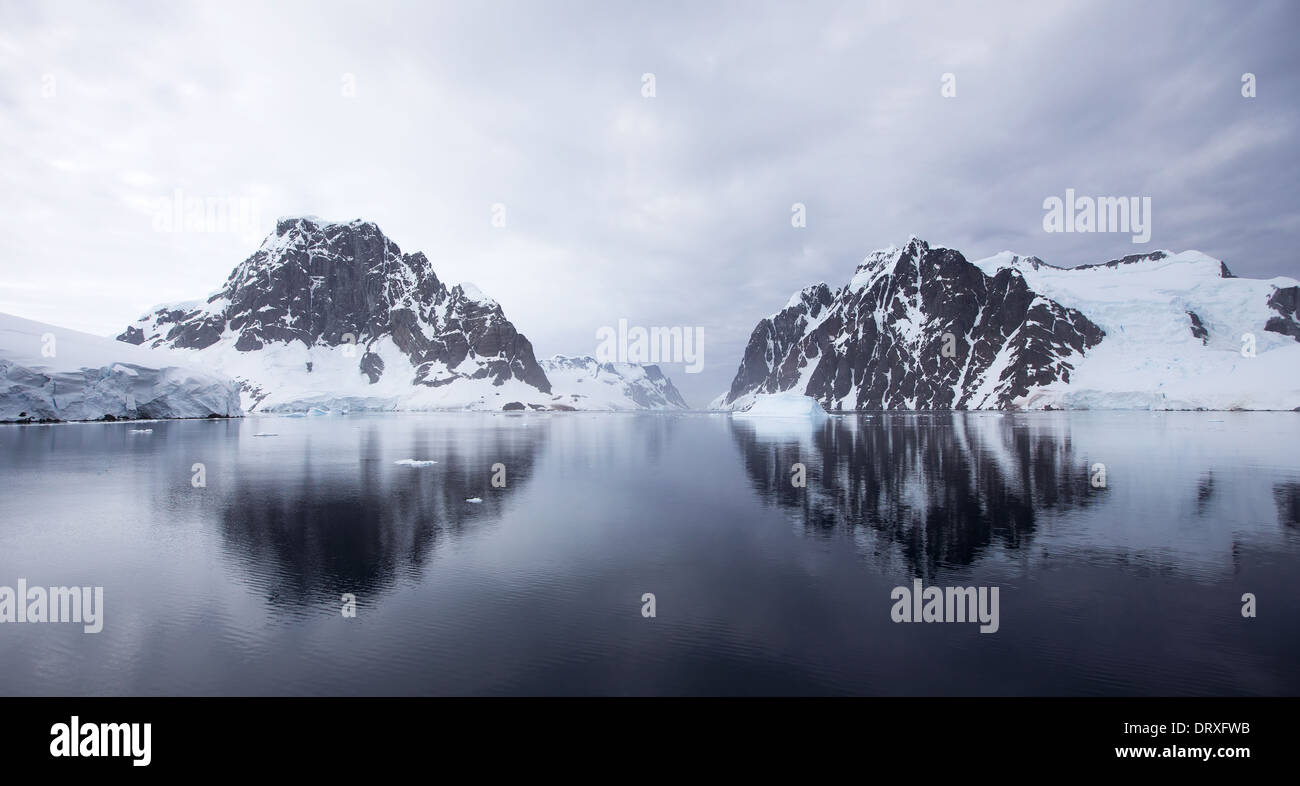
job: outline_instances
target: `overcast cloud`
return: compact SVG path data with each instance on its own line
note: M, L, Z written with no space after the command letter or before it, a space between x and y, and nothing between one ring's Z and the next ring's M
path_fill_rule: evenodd
M495 298L541 356L592 353L602 325L699 325L705 329L705 371L696 376L665 366L689 401L697 407L728 386L751 329L807 283L844 284L865 254L915 234L978 259L1006 248L1068 266L1163 248L1200 249L1247 276L1300 275L1295 249L1300 223L1296 170L1300 3L837 3L345 3L58 3L0 2L0 311L101 334L115 334L153 303L206 296L260 241L249 235L154 231L155 202L173 195L255 199L263 236L281 214L374 220L405 251L424 251L446 282L471 281ZM1043 200L1068 188L1087 195L1150 196L1153 208L1151 241L1135 246L1127 234L1049 234L1042 231ZM791 227L791 205L807 205L807 228ZM1242 74L1256 75L1257 97L1242 98ZM491 225L493 203L506 205L506 228ZM956 97L940 95L944 73L955 75ZM642 97L644 73L655 74L655 98Z

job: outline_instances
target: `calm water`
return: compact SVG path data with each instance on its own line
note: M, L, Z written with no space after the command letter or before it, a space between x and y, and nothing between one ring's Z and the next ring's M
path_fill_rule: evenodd
M1195 694L1300 694L1300 416L1290 413L1141 413L863 415L835 418L825 427L751 426L712 414L388 415L195 422L0 427L0 585L101 585L106 605L104 632L86 635L78 625L0 624L0 694ZM890 590L918 578L931 585L1000 586L1000 631L982 635L975 624L892 623ZM1088 467L1106 464L1106 489L1091 488ZM793 462L807 465L808 488L790 485ZM358 597L356 619L340 614L344 592ZM1242 618L1242 594L1257 597L1258 617ZM642 617L642 594L656 594L656 618ZM196 461L206 465L206 489L190 484ZM490 485L496 462L506 465L506 488ZM406 458L437 460L423 469L394 464Z

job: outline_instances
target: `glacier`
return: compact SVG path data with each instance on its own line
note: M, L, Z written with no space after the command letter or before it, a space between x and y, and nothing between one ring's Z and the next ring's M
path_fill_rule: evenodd
M1223 262L1198 251L1173 252L1162 250L1110 262L1073 268L1057 267L1007 251L972 263L990 275L1007 268L1022 276L1035 292L1085 314L1106 332L1106 338L1079 359L1069 384L1053 383L1032 391L1017 402L1024 409L1257 410L1289 410L1300 408L1300 341L1265 326L1279 315L1270 302L1274 294L1300 285L1293 278L1252 279L1233 276ZM1242 353L1248 342L1254 355Z
M6 314L0 314L0 422L65 421L178 418L235 417L242 415L238 384L229 378L198 367L167 351L149 349Z

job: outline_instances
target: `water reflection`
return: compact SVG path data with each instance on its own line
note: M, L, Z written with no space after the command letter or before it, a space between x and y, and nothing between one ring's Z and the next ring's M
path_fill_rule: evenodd
M536 462L549 433L544 421L523 428L519 422L502 422L487 428L469 428L453 423L405 431L369 423L361 427L356 447L348 454L331 444L319 451L309 444L297 455L276 455L274 471L250 470L247 457L220 502L219 521L223 546L273 605L331 607L345 591L372 599L403 575L416 576L439 546L499 520L514 491L523 489L534 475ZM492 487L493 465L504 465L505 488ZM395 463L404 457L438 462L430 467L410 467ZM296 460L301 466L284 466Z
M1286 482L1277 484L1274 488L1274 496L1277 505L1279 521L1282 525L1293 529L1300 528L1300 482Z
M867 528L898 548L917 575L931 575L939 566L972 564L991 543L1013 550L1027 546L1035 536L1038 519L1044 512L1086 507L1107 493L1089 486L1085 459L1074 451L1068 434L1051 428L1016 428L1010 418L988 414L942 413L922 416L880 414L830 418L825 424L782 424L780 428L744 420L732 420L732 432L754 491L767 503L791 510L809 535ZM807 467L807 489L794 486L792 467L797 461Z
M1292 589L1300 554L1300 470L1293 454L1300 423L1291 413L1077 413L865 413L817 427L738 422L708 414L428 414L170 423L75 426L0 427L0 473L13 493L0 496L0 579L105 587L110 611L104 632L91 637L60 626L6 626L0 634L0 693L329 694L901 693L906 694L1296 694L1300 601ZM930 584L1002 587L1001 628L992 636L967 627L893 624L889 589L920 575ZM1258 619L1242 618L1240 598L1249 591L1261 600ZM1091 488L1088 467L1106 464L1108 488ZM338 614L343 593L358 595L357 619ZM641 617L643 592L657 594L659 616ZM791 485L793 463L807 464L807 488ZM506 465L507 488L490 485L494 463ZM206 487L191 485L193 464L206 465ZM397 464L402 458L439 462L419 469Z

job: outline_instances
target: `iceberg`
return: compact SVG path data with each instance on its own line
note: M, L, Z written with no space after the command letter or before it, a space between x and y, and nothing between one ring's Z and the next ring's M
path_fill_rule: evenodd
M773 394L759 394L754 397L754 403L746 410L733 413L733 417L738 419L759 418L768 418L792 420L805 420L816 423L824 422L829 417L818 401L809 396L791 392Z

